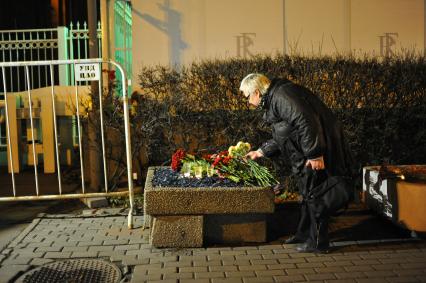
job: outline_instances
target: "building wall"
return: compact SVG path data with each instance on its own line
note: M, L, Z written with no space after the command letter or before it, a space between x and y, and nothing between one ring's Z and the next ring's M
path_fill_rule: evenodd
M133 2L133 69L136 76L141 66L187 64L200 59L248 57L258 54L273 54L277 52L283 52L288 54L321 55L343 54L351 51L358 55L369 54L375 56L383 56L393 54L404 48L423 53L425 48L425 0L261 0L146 0Z
M260 53L268 53L281 52L283 47L282 0L195 0L148 0L148 1L133 1L133 56L136 69L142 64L149 65L187 64L197 59L239 57L254 55Z
M349 1L343 0L333 0L311 1L307 0L297 1L287 0L285 3L285 24L287 33L285 39L286 48L285 49L287 54L300 54L304 55L315 54L331 54L337 51L339 52L348 51L349 45L345 36L348 31L349 22L345 20L348 16L347 11Z
M352 28L351 33L353 50L372 52L377 56L388 55L399 52L404 49L415 50L418 52L424 52L425 48L425 23L425 10L426 1L422 0L376 0L372 1L366 0L353 0L351 5L352 19Z

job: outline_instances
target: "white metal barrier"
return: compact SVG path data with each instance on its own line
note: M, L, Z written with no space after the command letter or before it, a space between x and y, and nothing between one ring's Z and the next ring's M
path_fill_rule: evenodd
M3 87L6 124L6 128L9 164L11 169L10 173L12 180L12 190L13 196L4 197L0 197L0 202L11 201L45 200L60 199L85 198L103 196L129 195L130 207L128 217L128 225L131 229L133 225L133 208L134 210L132 171L132 160L130 136L129 110L125 72L120 65L112 61L104 61L101 59L82 59L80 60L64 60L44 61L22 62L12 62L0 63L1 76ZM54 68L62 65L71 66L71 70L77 70L76 74L74 78L76 110L76 117L78 125L78 144L80 156L81 176L81 193L63 193L62 188L62 181L58 143L57 120L56 114L55 95ZM31 136L35 182L35 191L36 195L26 196L17 196L13 159L13 147L11 143L11 134L9 117L8 94L6 78L7 68L23 67L25 72L29 110L29 119L31 127ZM125 141L126 158L128 185L128 191L120 192L111 192L108 190L104 127L102 97L102 64L108 64L115 68L121 75L121 88L124 113ZM33 66L44 66L49 69L53 117L54 138L58 185L59 190L58 194L50 195L40 195L35 143L34 136L34 121L32 103L32 93L29 68ZM78 81L98 81L100 118L102 150L104 175L104 192L92 193L86 192L84 170L84 160L82 150L82 135L80 119L79 98L79 94Z

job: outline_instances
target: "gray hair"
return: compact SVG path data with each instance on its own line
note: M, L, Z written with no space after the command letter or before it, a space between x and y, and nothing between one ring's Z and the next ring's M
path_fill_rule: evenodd
M258 73L252 73L248 75L241 81L241 82L239 90L243 92L245 94L251 94L257 89L259 90L262 95L264 95L270 85L270 81L265 75Z

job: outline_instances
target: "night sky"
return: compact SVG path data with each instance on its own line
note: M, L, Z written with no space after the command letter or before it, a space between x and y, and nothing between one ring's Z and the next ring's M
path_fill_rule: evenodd
M87 16L87 11L86 0L57 0L59 8L59 13L56 13L51 4L51 0L6 0L4 1L0 1L0 30L17 29L36 29L56 27L58 25L64 25L68 26L71 21L75 23L78 21L82 22L86 20ZM66 13L62 13L63 10Z

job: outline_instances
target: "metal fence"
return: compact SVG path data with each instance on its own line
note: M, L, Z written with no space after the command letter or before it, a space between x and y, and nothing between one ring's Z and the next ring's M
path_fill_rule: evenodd
M127 82L124 70L120 65L112 61L104 61L101 59L83 59L81 60L59 60L24 62L14 62L0 63L1 76L0 76L3 88L6 129L8 152L7 152L10 169L10 175L12 182L11 196L4 197L0 197L0 201L43 200L60 199L83 198L103 196L107 196L128 195L130 200L129 223L129 227L132 227L133 199L132 164L128 102L128 96L125 95L127 87L125 82ZM117 76L121 76L121 88L122 94L120 99L122 99L124 112L125 142L128 188L128 191L122 192L109 192L107 178L108 180L105 146L105 140L102 97L102 74L101 72L103 64L108 64L117 69ZM58 133L55 100L55 80L54 78L55 68L64 67L72 70L74 81L75 90L73 96L76 104L75 115L78 125L78 144L81 173L81 192L75 193L64 193L62 189L62 177L60 165L60 157L58 147ZM19 67L23 69L29 110L28 117L31 127L31 139L34 169L35 187L35 195L21 196L17 196L17 190L15 179L17 176L14 171L13 147L11 143L10 115L9 114L8 95L12 95L9 91L7 80L7 75L10 69ZM41 67L46 70L48 78L47 84L50 88L52 103L55 154L56 160L58 188L58 192L53 195L43 195L40 193L36 151L35 147L34 122L32 102L32 79L30 69ZM86 81L98 81L99 93L99 101L102 153L103 159L104 191L96 193L88 193L85 186L84 163L84 158L82 144L82 125L80 120L79 97L79 85Z
M71 23L69 27L61 27L50 29L40 29L8 30L0 31L0 62L40 61L51 60L84 59L88 58L89 50L88 45L89 33L86 21L82 25L78 22L74 25ZM8 68L6 79L10 86L9 91L15 92L27 90L25 68L21 66L16 66L12 68ZM40 66L29 66L29 75L31 79L31 89L48 86L50 79L48 66ZM69 85L74 81L73 72L65 64L64 65L54 66L54 80L56 85ZM99 50L99 57L102 57L101 32L100 23L98 23L97 34Z

